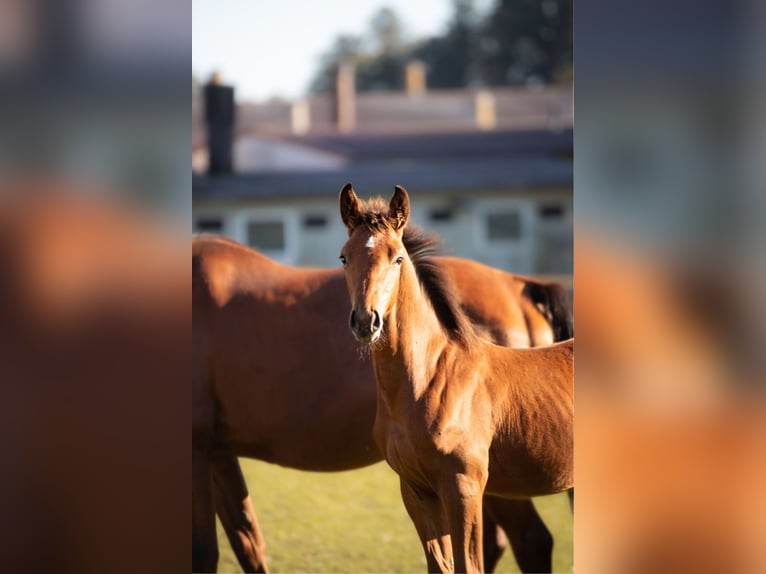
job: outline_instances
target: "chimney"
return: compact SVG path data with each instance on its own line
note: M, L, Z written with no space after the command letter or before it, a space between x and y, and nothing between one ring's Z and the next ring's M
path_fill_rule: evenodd
M222 85L219 73L214 73L209 81L204 87L204 115L207 128L208 151L209 155L208 173L212 175L228 174L233 172L233 140L235 116L234 87Z
M489 90L479 90L475 96L475 120L477 127L482 130L492 130L496 128L497 123L495 101L494 95Z
M342 132L350 132L355 128L356 120L355 97L355 69L353 63L344 63L339 66L336 79L335 94L335 101L336 121L337 129Z
M407 63L405 70L405 90L408 96L413 97L423 95L426 90L426 72L424 63L418 60L414 60Z
M304 98L293 103L291 107L291 130L293 134L300 135L306 134L310 130L311 122L310 104L309 100Z

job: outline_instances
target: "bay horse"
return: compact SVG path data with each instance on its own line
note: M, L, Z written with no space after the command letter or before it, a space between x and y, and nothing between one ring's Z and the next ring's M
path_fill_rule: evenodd
M216 511L239 562L245 571L266 571L265 544L236 456L254 458L298 469L329 471L359 468L383 460L372 436L376 405L375 381L368 353L361 353L347 326L336 317L349 311L349 301L342 269L310 269L285 266L232 240L204 235L192 240L193 360L193 571L215 571L218 556L214 517ZM528 347L571 336L572 320L567 295L560 285L519 277L463 258L438 258L462 290L464 310L480 327L482 335L501 344ZM497 522L504 529L523 572L542 572L551 570L552 538L529 500L487 499L485 553L488 567L493 567L504 550L497 538Z
M403 240L409 217L409 195L398 185L388 206L378 198L362 204L349 183L340 191L340 215L350 235L340 254L352 306L348 321L355 339L371 348L377 389L377 408L374 427L375 440L389 465L399 474L403 501L424 547L429 572L483 572L482 538L482 501L485 493L505 497L528 497L558 493L573 488L573 339L537 349L516 349L498 346L477 337L458 303L457 293L439 261L429 257L430 239L411 238L407 246Z

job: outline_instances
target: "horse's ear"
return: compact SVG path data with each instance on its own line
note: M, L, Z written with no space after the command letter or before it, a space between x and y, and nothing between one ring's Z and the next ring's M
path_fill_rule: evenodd
M410 207L408 193L402 186L397 185L389 206L389 212L388 216L392 223L395 229L399 230L405 227L409 217Z
M357 224L360 212L359 205L359 200L355 193L351 183L347 183L340 192L339 201L341 217L344 224L350 232Z

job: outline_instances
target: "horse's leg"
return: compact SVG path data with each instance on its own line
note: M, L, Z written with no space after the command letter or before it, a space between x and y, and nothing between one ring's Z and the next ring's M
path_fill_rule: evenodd
M192 511L192 572L216 572L218 557L218 549L216 536L215 513L213 497L212 460L207 453L193 450Z
M508 539L502 527L494 519L488 511L485 498L485 502L483 516L483 541L482 543L485 568L487 572L493 572L497 564L508 546Z
M415 526L419 537L423 545L426 556L428 572L433 573L440 572L446 574L454 572L454 564L451 545L447 528L442 518L442 509L439 499L432 495L415 489L403 479L400 478L400 486L402 497L405 507Z
M265 541L258 525L257 520L237 458L230 455L217 455L214 460L215 507L233 550L244 572L268 572L265 551Z
M486 483L486 476L470 476L459 472L454 478L442 486L440 494L449 529L453 549L455 572L478 573L484 571L482 547L482 506L483 494Z
M521 571L525 573L540 573L551 572L552 566L552 558L553 540L552 536L540 517L531 499L507 499L485 496L484 503L485 512L491 516L505 531L511 544L516 560ZM487 554L485 549L485 566L489 572L493 570L497 563L487 563Z

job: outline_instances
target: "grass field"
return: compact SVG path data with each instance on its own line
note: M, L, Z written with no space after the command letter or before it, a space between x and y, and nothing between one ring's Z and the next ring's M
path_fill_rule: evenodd
M257 461L241 459L241 463L267 544L268 563L272 572L417 572L425 572L425 560L418 537L400 499L398 477L384 462L351 472L333 473L310 473L287 469ZM566 494L536 499L537 508L554 537L554 572L569 573L573 571L572 550L572 516ZM218 572L241 572L219 523L218 538L221 551ZM498 567L497 572L519 572L512 553L507 551Z

